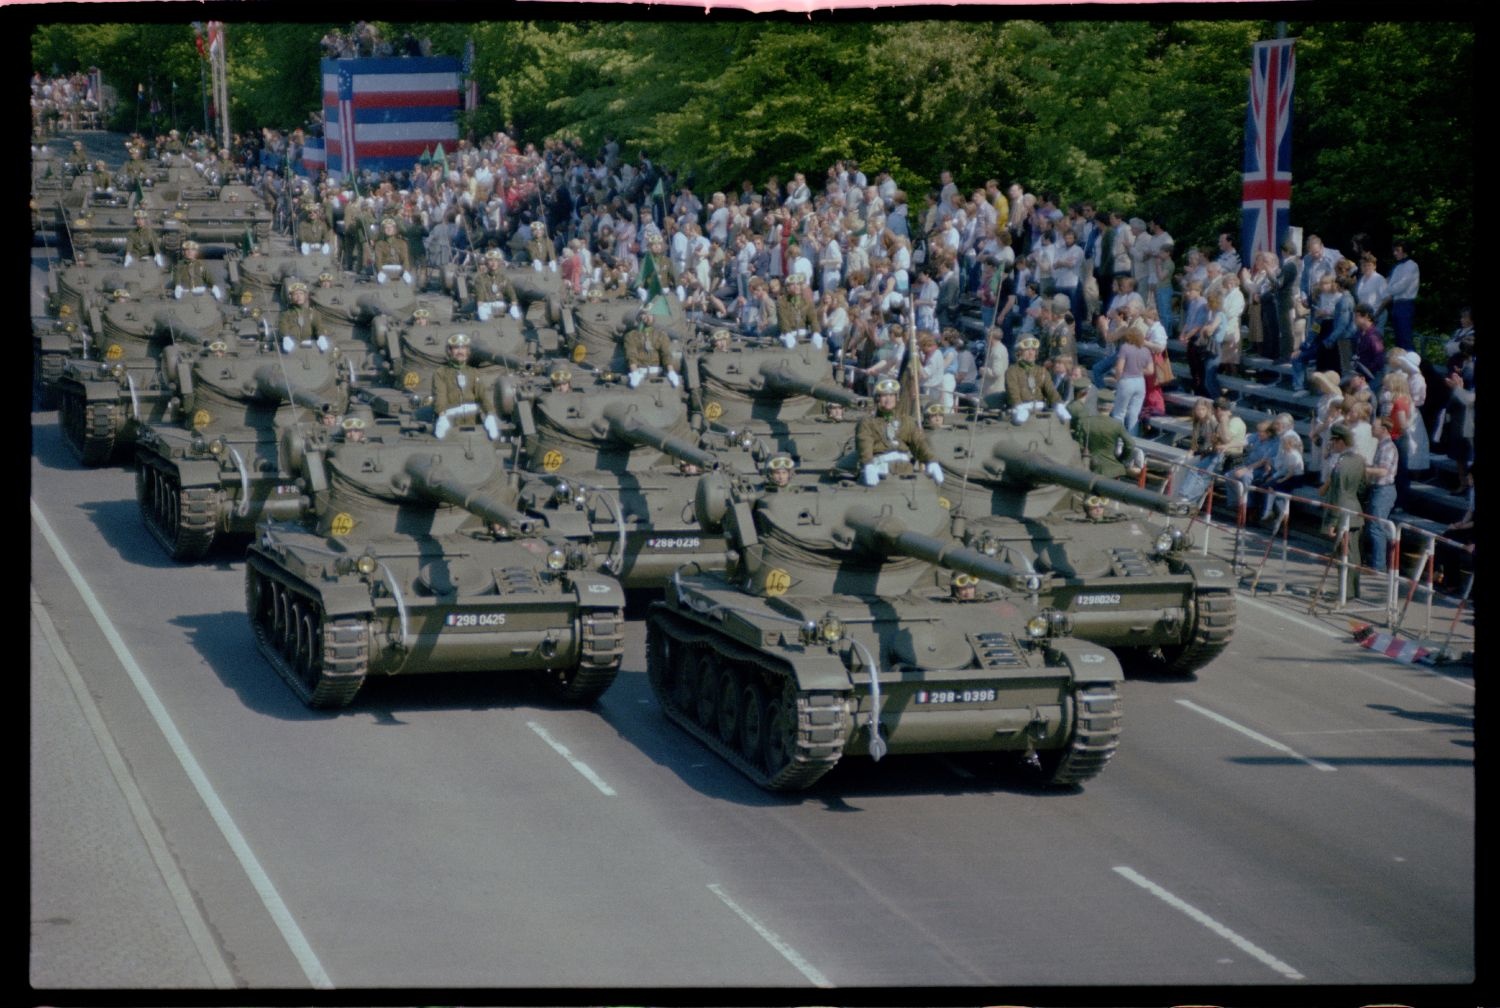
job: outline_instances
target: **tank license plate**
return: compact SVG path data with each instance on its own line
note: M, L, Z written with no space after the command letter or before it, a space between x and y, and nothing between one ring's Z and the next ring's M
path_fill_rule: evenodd
M445 618L445 626L456 629L483 629L501 626L506 624L506 614L502 612L462 612L448 614Z
M998 690L994 687L968 687L964 688L921 690L914 692L914 705L943 705L994 702L998 697Z

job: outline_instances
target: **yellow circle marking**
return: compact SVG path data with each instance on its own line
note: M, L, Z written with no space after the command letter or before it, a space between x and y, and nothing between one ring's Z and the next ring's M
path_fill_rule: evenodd
M945 509L951 509L951 502L947 497L940 496L937 501L941 507Z
M115 361L123 357L123 348L118 344L111 343L107 348L105 352L105 359L109 361Z
M543 469L547 472L555 472L561 467L564 461L564 457L562 453L554 449L546 452L543 457L542 462Z
M582 363L586 360L587 354L587 346L581 343L574 347L571 354L572 360L576 363Z
M791 577L789 573L778 568L773 568L767 574L765 580L765 593L770 596L781 596L791 587Z
M415 390L419 385L421 380L419 374L414 371L408 371L403 375L402 382L403 386L409 390Z
M344 536L353 530L355 522L352 516L346 512L341 512L333 516L330 525L330 533L335 536Z
M705 405L704 412L705 417L711 421L716 420L723 414L723 405L715 401L711 401Z
M205 409L199 409L194 414L192 418L192 424L194 428L200 430L204 428L211 422L212 418L211 414Z

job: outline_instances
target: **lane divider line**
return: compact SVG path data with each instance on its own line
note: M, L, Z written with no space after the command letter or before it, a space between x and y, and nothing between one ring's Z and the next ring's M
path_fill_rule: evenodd
M63 677L71 692L139 831L182 921L215 988L234 989L238 984L199 907L137 785L75 663L63 644L54 624L33 587L31 591L31 610L47 646L58 662Z
M775 933L764 926L730 898L719 884L713 882L707 886L725 905L753 929L815 986L821 988L831 988L835 986L814 967Z
M1334 772L1337 768L1329 764L1303 756L1284 744L1237 723L1222 715L1200 706L1190 700L1179 698L1176 702L1244 735L1266 746L1307 764L1321 771Z
M615 796L616 792L586 764L572 755L569 749L553 738L541 725L534 721L527 721L527 725L553 749L566 760L584 777L606 796Z
M1126 866L1115 866L1114 871L1220 936L1267 966L1291 980L1302 980L1306 978L1301 973L1203 912Z
M272 920L299 964L309 984L316 989L333 989L334 985L293 916L180 733L165 707L110 620L89 585L46 519L33 498L30 502L31 516L104 636L203 804L231 849Z

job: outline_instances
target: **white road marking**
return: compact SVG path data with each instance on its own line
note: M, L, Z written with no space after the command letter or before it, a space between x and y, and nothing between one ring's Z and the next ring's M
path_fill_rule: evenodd
M1224 716L1200 706L1188 699L1178 699L1176 702L1273 749L1312 766L1323 771L1336 771L1336 767L1301 755L1286 745L1239 724Z
M752 928L816 987L831 988L835 986L815 968L776 934L761 924L752 916L732 900L716 882L707 886L719 899Z
M186 743L159 697L126 646L86 581L33 499L30 503L31 516L88 609L205 807L223 836L312 987L320 989L333 989L334 985L294 918Z
M551 737L544 727L533 721L528 721L527 725L553 749L565 759L584 777L606 796L615 796L616 792L605 782L587 765L572 755L569 749Z
M1296 980L1306 979L1301 973L1209 916L1133 870L1127 866L1115 866L1114 871L1227 940L1243 951L1289 979Z
M141 834L150 855L166 886L181 919L215 988L234 989L237 983L187 883L177 865L149 807L111 735L86 684L58 635L56 628L33 587L31 591L31 608L50 651L56 658L64 678L72 693Z

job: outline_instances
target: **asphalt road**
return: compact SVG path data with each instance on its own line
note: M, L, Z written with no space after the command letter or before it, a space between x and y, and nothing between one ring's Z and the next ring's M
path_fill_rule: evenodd
M780 988L806 1003L839 1003L838 989L926 988L914 1004L1048 988L1158 987L1177 990L1468 984L1476 979L1474 683L1470 673L1396 663L1352 645L1344 621L1309 618L1293 601L1244 600L1231 648L1194 679L1125 682L1123 743L1113 763L1081 791L1035 792L984 760L938 757L850 760L801 797L767 796L663 719L645 682L642 625L630 624L623 673L594 710L554 708L526 685L471 677L416 677L369 683L349 710L330 716L303 709L255 651L244 612L243 564L227 554L189 567L169 562L140 523L127 468L81 469L62 445L53 412L31 414L31 984L38 988L469 988L529 990Z

